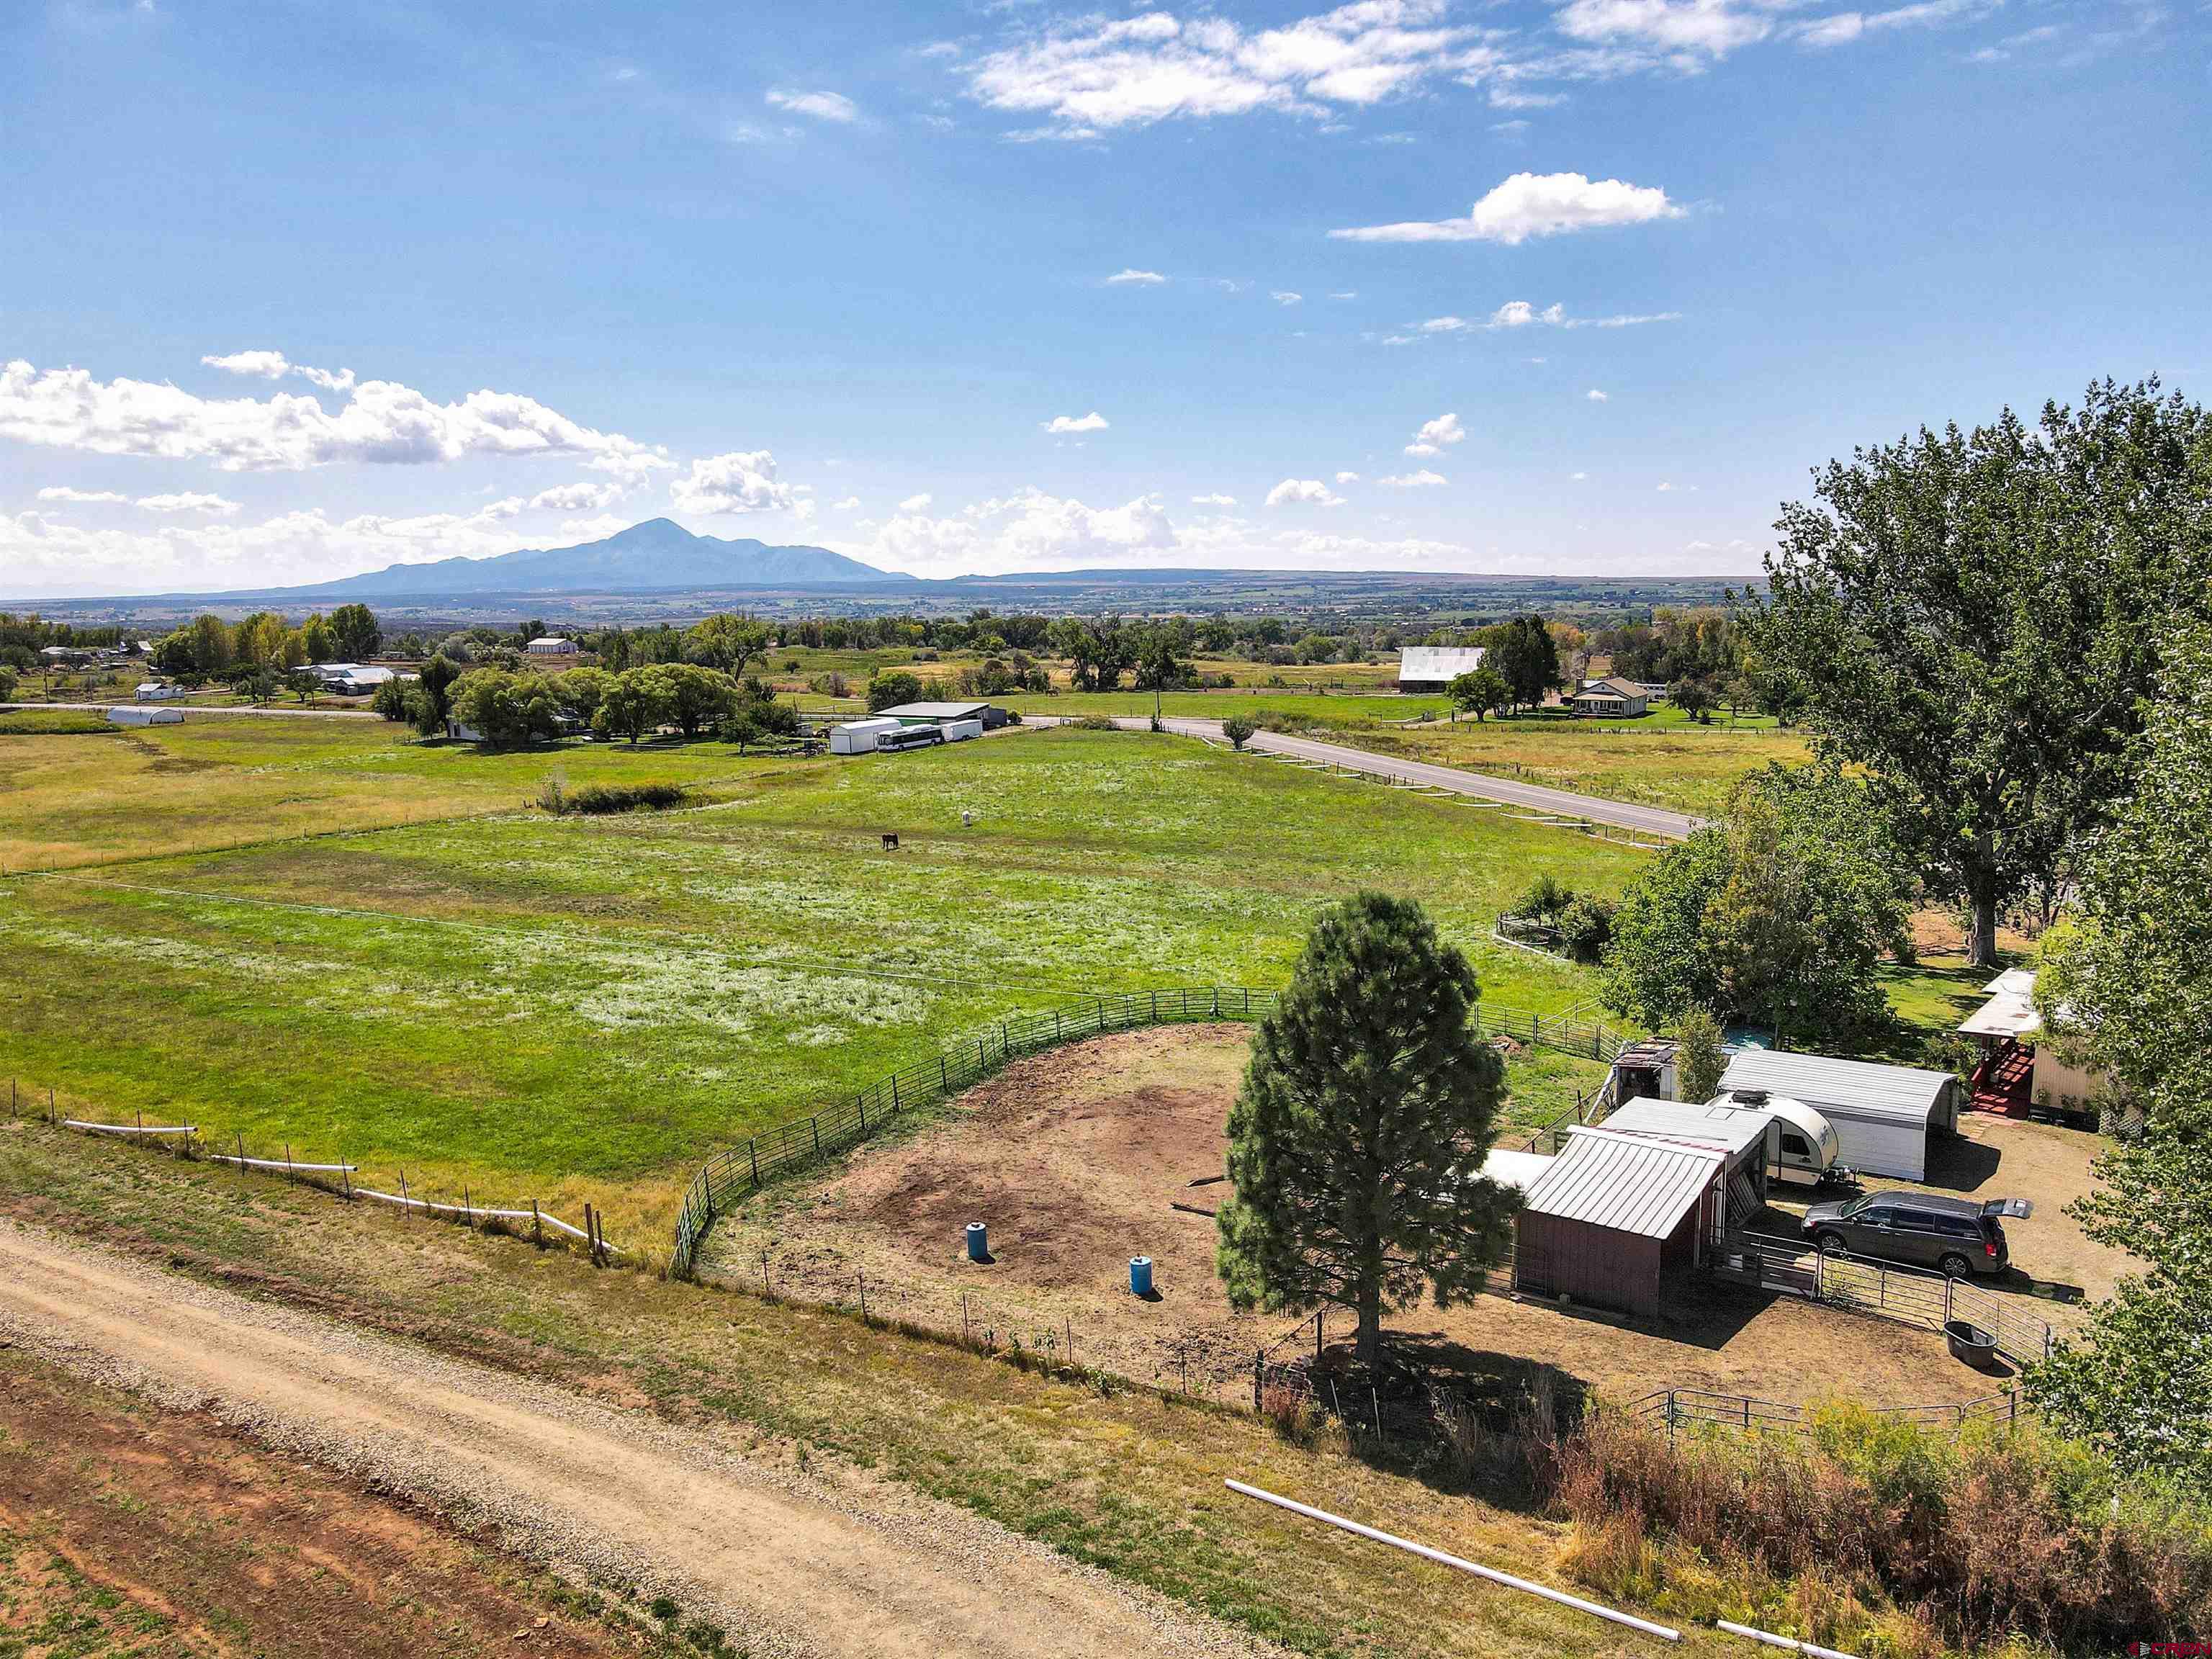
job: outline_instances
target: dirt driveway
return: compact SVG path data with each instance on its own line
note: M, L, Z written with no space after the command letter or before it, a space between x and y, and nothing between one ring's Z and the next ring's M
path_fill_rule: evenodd
M777 1468L708 1433L678 1430L550 1388L249 1300L8 1223L0 1223L0 1325L58 1362L184 1407L204 1404L262 1439L485 1524L526 1556L596 1578L673 1595L757 1655L1129 1655L1252 1652L1254 1647L965 1513L854 1471Z
M1224 1192L1225 1121L1248 1053L1249 1027L1188 1025L1114 1035L1029 1057L969 1092L951 1118L914 1133L870 1145L810 1182L775 1190L709 1235L708 1270L758 1286L764 1253L772 1288L851 1303L864 1274L872 1308L933 1326L1057 1350L1073 1340L1077 1358L1146 1382L1191 1382L1197 1392L1249 1395L1254 1350L1285 1340L1280 1353L1310 1350L1311 1327L1287 1340L1287 1319L1233 1314L1215 1274L1213 1209ZM1951 1358L1937 1334L1775 1294L1717 1285L1686 1290L1662 1322L1633 1326L1490 1295L1455 1309L1407 1308L1388 1319L1395 1342L1446 1369L1489 1378L1504 1396L1540 1376L1627 1396L1676 1386L1802 1403L1842 1390L1883 1405L1942 1404L1987 1394L1989 1380ZM1142 1253L1155 1262L1158 1299L1141 1302L1127 1291L1127 1259ZM961 1255L964 1224L985 1220L994 1261L977 1266ZM1350 1333L1340 1320L1328 1326L1329 1340Z

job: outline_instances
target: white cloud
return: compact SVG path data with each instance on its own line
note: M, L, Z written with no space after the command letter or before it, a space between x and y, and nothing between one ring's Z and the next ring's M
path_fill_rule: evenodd
M41 488L37 493L37 499L42 501L88 504L103 503L116 504L130 504L131 498L120 493L110 491L88 491L67 486L49 486Z
M1396 488L1419 488L1446 485L1449 481L1442 476L1425 468L1407 474L1382 477L1377 482L1383 486Z
M924 492L906 498L899 503L897 510L900 514L911 515L921 513L932 504L933 497L929 493Z
M1464 331L1474 326L1468 320L1455 315L1445 315L1427 319L1418 325L1421 333L1433 334Z
M587 514L610 506L624 493L622 484L580 481L541 490L531 498L526 505L533 510L552 510L572 514Z
M796 498L793 489L776 479L776 464L770 451L736 452L693 460L689 476L671 482L671 495L678 510L696 514L732 514L793 507Z
M1569 474L1571 481L1585 481L1589 476L1586 471L1577 471Z
M1340 471L1334 474L1334 481L1340 486L1360 482L1360 474L1352 471Z
M1190 497L1193 505L1222 507L1232 507L1237 505L1237 499L1234 496L1220 493L1206 494Z
M1565 321L1563 307L1556 303L1539 313L1528 301L1511 301L1499 307L1491 316L1488 325L1493 328L1517 328L1540 323L1556 325Z
M1579 41L1604 44L1626 42L1674 53L1700 53L1715 58L1765 38L1773 30L1776 3L1745 3L1745 0L1572 0L1558 15L1557 25L1564 33Z
M601 514L590 517L570 518L562 521L559 527L562 532L580 544L605 539L622 530L629 527L629 520L611 515Z
M774 88L767 92L764 98L769 106L788 112L841 124L850 124L859 119L859 108L850 99L831 91L799 91Z
M1272 489L1266 498L1266 504L1269 508L1291 503L1334 507L1344 505L1344 498L1333 493L1328 485L1317 479L1285 478Z
M862 505L860 498L856 495L849 495L834 503L834 510L841 512L852 512L860 510Z
M354 372L348 368L334 372L310 366L290 363L281 352L265 349L250 349L223 356L204 355L200 361L204 365L236 374L272 380L295 374L326 391L341 393L352 390L356 382Z
M1332 291L1328 296L1331 301L1348 301L1356 300L1359 296L1357 290Z
M0 368L0 437L86 453L206 460L223 471L300 470L340 461L392 464L453 462L471 455L577 454L594 469L631 474L672 465L659 448L582 425L529 398L484 390L453 404L439 404L404 385L374 380L360 383L336 414L312 398L276 392L267 398L208 399L167 385L119 378L103 383L81 369L39 370L20 359Z
M1604 403L1609 400L1607 394L1601 389L1592 388L1584 394L1587 400L1595 403Z
M1164 275L1155 271L1134 268L1126 268L1104 279L1108 285L1132 284L1146 286L1164 284L1169 279Z
M1298 292L1285 290L1275 290L1271 293L1271 297L1277 304L1285 307L1295 306L1302 302L1304 295Z
M1044 430L1054 435L1083 434L1108 429L1109 421L1095 410L1081 416L1057 416L1042 425Z
M923 574L980 573L1125 561L1132 553L1164 552L1176 545L1176 532L1156 496L1141 496L1116 507L1097 508L1031 489L1011 496L974 503L959 513L935 518L926 514L927 497L914 498L888 523L875 528L873 541L856 550L860 556L882 566Z
M1466 218L1416 222L1331 230L1332 238L1367 242L1438 242L1485 240L1515 246L1532 238L1680 216L1683 211L1659 187L1633 185L1615 179L1595 181L1577 172L1538 175L1522 172L1506 179L1476 203Z
M1071 137L1178 118L1204 118L1267 110L1321 117L1333 106L1364 106L1415 89L1434 76L1479 70L1491 56L1476 27L1444 25L1445 0L1356 0L1330 11L1273 28L1249 32L1219 16L1179 17L1159 9L1119 20L1089 17L1052 24L965 66L969 96L994 108L1044 114L1053 125L1044 133Z
M1410 457L1424 459L1437 454L1442 447L1455 445L1463 441L1467 434L1455 412L1448 412L1423 424L1418 430L1413 441L1405 447L1404 453Z
M134 505L143 510L162 514L202 514L228 517L240 511L240 503L216 494L195 492L179 492L153 495L138 498Z

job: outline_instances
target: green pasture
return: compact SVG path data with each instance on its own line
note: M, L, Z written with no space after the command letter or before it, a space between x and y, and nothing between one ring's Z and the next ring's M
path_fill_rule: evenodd
M172 836L169 855L0 882L0 942L12 983L0 1068L104 1115L186 1120L264 1149L358 1160L376 1175L551 1201L590 1196L629 1229L664 1229L687 1169L706 1152L817 1109L1002 1015L1098 989L1283 981L1318 903L1368 885L1419 896L1476 962L1492 1001L1559 1014L1591 994L1586 970L1487 942L1492 915L1541 868L1577 888L1617 892L1642 854L1359 782L1261 764L1180 738L1042 730L896 757L743 763L714 744L632 754L599 745L508 757L397 743L377 727L267 720L166 728L160 755L195 763L138 774L143 841ZM560 819L519 807L537 777L559 768L575 783L605 775L712 776L714 805L669 814ZM296 793L327 818L366 808L365 790L398 815L378 826L197 853L198 800L237 827L282 828L281 801ZM91 757L40 775L84 810ZM54 811L35 783L0 796L18 819ZM1531 1067L1530 1116L1559 1084ZM112 749L125 738L23 739Z

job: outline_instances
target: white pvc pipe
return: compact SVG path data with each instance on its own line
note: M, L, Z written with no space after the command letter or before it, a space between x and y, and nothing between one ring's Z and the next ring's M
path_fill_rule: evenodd
M1856 1659L1856 1656L1808 1643L1724 1620L1716 1620L1717 1627L1725 1632L1777 1648L1810 1656L1814 1659Z
M144 1126L110 1124L74 1120L63 1120L63 1126L90 1132L127 1135L135 1134L155 1135L183 1134L191 1135L198 1133L196 1126L185 1125L171 1126Z
M355 1173L360 1167L344 1164L318 1164L240 1157L234 1154L208 1153L208 1160L250 1168L312 1173Z
M353 1188L354 1196L388 1202L409 1210L419 1208L427 1212L517 1221L534 1220L581 1241L589 1242L589 1234L548 1212L440 1204L420 1198L384 1193L356 1185ZM602 1239L601 1245L610 1255L623 1253L622 1249Z
M1425 1547L1233 1480L1224 1480L1230 1490L1308 1518L1396 1548L1503 1586L1532 1595L1670 1642L1680 1641L1679 1631Z

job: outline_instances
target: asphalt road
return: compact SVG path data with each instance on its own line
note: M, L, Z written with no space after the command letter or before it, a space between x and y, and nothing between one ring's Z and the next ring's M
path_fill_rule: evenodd
M1655 840L1680 841L1703 825L1704 819L1667 809L1628 803L1442 766L1381 755L1336 743L1262 731L1249 740L1250 748L1376 778L1395 780L1520 808L1528 815L1571 818L1619 829ZM1227 741L1220 721L1169 716L1161 724L1170 732L1218 742ZM1148 719L1117 719L1115 724L1125 730L1148 731ZM1030 723L1045 723L1056 718L1030 716Z
M264 707L209 705L167 702L135 704L129 699L121 698L102 702L70 702L0 703L0 710L43 711L54 710L103 713L111 708L141 707L150 708L173 708L190 715L279 716L348 720L381 719L365 706L357 709L337 709L271 705Z

